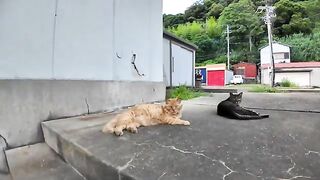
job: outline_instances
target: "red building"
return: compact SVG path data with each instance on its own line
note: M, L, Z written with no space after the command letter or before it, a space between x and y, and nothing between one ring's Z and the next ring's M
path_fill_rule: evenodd
M220 64L214 64L208 65L206 66L207 74L207 85L210 86L224 86L224 85L229 83L232 78L233 74L232 71L228 71L226 68L226 64L224 63Z
M257 68L256 64L252 63L240 62L242 63L240 63L233 65L234 73L236 75L242 75L244 79L256 79L257 75Z

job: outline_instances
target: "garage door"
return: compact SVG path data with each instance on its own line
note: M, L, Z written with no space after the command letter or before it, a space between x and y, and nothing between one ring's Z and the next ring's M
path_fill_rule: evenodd
M299 86L310 86L310 72L276 72L275 78L275 82L281 82L283 79L287 79L292 82L298 85Z
M224 70L216 70L212 71L208 71L207 76L208 86L224 86L225 79L225 75Z

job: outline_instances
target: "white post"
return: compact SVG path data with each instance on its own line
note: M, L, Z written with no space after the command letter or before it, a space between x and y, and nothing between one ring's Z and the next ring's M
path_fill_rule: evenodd
M275 67L273 54L273 50L272 33L272 23L271 19L277 15L274 14L274 10L272 6L267 5L268 1L266 1L266 5L263 7L264 6L259 6L256 12L260 12L264 10L266 11L266 16L263 17L264 20L267 25L268 34L268 38L270 50L270 66L269 66L271 69L271 86L274 87L275 83Z
M274 87L275 83L275 67L273 53L272 30L272 24L271 19L273 15L273 10L271 6L267 6L266 9L266 21L268 33L268 38L270 51L270 55L271 71L271 86Z
M229 25L227 25L227 69L230 70L230 44L229 46L230 42L229 33L230 33L229 29Z

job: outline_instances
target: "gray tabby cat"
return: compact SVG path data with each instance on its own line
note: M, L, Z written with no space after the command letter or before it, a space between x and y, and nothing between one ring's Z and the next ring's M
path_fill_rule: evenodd
M217 107L217 111L218 115L234 119L243 120L249 120L258 119L267 118L270 116L268 115L261 115L258 113L244 108L239 105L242 99L242 94L244 93L240 92L242 93L236 94L230 93L230 97L223 101L219 103Z

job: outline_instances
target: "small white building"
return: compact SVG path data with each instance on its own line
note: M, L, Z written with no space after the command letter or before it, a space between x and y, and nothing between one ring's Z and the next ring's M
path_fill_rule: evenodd
M281 44L277 42L273 42L273 50L274 62L277 63L290 63L290 47L287 45ZM267 45L261 48L260 49L260 60L261 64L271 64L270 53L270 47L271 46Z
M308 87L315 86L320 87L320 62L296 62L294 63L276 63L275 66L275 83L278 83L284 80L289 80L289 81L294 83L299 86L304 87ZM262 84L270 84L271 82L270 78L271 74L270 75L271 72L268 64L265 64L261 66L261 80Z
M197 46L170 33L164 30L163 37L163 58L164 68L163 66L164 72L164 81L167 87L177 86L181 85L192 86L192 88L195 84L195 74L194 70L195 64L195 54Z

